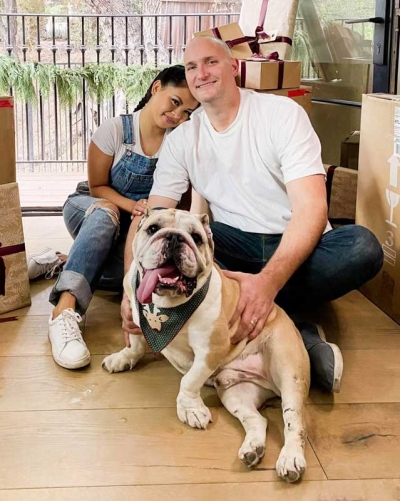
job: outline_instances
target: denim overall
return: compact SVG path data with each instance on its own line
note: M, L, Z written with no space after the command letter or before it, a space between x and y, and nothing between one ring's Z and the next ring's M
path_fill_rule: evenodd
M63 207L63 215L66 226L74 241L66 263L50 295L50 302L56 305L62 292L67 291L74 295L77 301L76 310L79 314L85 313L97 284L104 288L122 290L122 284L124 273L124 250L126 238L131 222L131 214L121 210L119 223L106 209L100 207L90 210L91 206L101 199L84 194L79 190L69 196ZM125 152L122 157L112 169L110 175L111 181L110 186L120 194L132 200L147 199L153 184L153 175L158 159L145 157L132 151L135 141L132 115L122 115Z

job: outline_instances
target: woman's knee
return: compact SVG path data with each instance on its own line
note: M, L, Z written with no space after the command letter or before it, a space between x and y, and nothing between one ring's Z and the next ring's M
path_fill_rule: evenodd
M111 219L115 226L118 226L119 222L120 214L119 208L113 203L107 200L101 199L91 205L87 210L85 216L88 217L96 210L102 210Z

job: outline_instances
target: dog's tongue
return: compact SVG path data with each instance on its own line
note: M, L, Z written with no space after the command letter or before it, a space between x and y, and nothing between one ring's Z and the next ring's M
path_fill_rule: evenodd
M164 267L148 270L146 271L142 280L137 290L136 295L138 300L141 304L150 303L152 298L152 294L156 287L159 280L159 276L164 277L173 274L175 277L177 273L177 268L173 265L169 265Z

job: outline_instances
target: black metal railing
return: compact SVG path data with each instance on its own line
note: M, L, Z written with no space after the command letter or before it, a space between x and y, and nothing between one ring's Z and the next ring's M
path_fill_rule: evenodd
M84 67L91 63L97 64L112 63L125 66L148 63L159 66L182 61L186 45L195 32L238 20L239 13L203 13L140 15L63 15L28 14L0 14L0 36L3 46L3 53L21 62L39 62L45 64L54 64L67 68ZM129 112L136 103L127 103L124 94L118 91L109 101L98 104L91 100L84 79L75 106L66 108L59 105L57 84L53 86L47 100L38 93L37 103L15 102L17 168L19 172L62 171L81 171L85 169L87 147L93 132L103 120L123 112Z

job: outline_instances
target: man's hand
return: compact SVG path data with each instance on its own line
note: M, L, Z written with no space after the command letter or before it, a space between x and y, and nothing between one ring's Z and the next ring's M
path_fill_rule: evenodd
M224 274L229 278L236 280L239 284L240 288L240 295L236 310L230 321L230 328L240 317L240 323L231 341L234 345L243 339L248 336L249 340L253 339L259 335L273 306L273 303L276 296L277 292L267 281L265 277L260 274L249 274L224 270Z
M129 334L137 335L141 335L143 333L138 326L133 322L131 306L130 302L126 294L124 292L123 297L121 304L122 327L125 337L126 346L130 348Z

